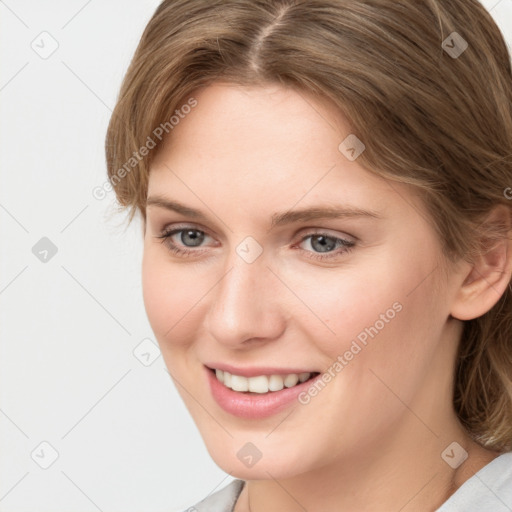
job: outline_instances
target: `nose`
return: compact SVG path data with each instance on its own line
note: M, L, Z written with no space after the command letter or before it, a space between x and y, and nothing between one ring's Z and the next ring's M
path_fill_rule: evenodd
M283 295L283 287L279 280L268 267L263 255L251 263L247 263L234 251L223 269L224 273L212 291L211 299L212 303L206 315L206 328L210 335L221 344L234 348L239 348L251 346L257 341L261 343L277 339L283 332L286 319L280 306L280 299Z

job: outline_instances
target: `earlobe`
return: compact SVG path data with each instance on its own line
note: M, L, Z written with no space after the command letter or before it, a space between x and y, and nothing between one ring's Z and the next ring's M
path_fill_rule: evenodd
M451 309L451 316L460 320L469 320L477 318L488 312L499 300L510 283L512 271L512 245L511 234L512 224L510 214L512 210L501 204L492 211L484 225L489 227L488 232L496 233L496 225L500 228L502 233L501 238L492 240L488 239L482 241L482 247L486 248L475 260L469 269L464 280L461 284Z

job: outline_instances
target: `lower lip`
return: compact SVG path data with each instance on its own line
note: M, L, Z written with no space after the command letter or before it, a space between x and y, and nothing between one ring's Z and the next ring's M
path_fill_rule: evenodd
M222 384L217 378L214 372L205 367L210 388L213 396L218 405L225 411L235 416L250 419L259 419L268 417L278 413L285 409L293 403L297 403L299 394L311 386L317 378L321 378L321 374L314 378L297 385L290 388L284 388L281 391L269 392L265 394L236 392Z

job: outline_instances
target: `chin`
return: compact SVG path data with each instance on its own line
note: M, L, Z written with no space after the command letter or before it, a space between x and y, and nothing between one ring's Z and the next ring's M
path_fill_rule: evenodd
M315 462L305 458L298 446L291 451L278 442L277 444L263 441L251 443L247 437L243 440L238 440L233 437L221 444L216 440L210 443L206 441L207 450L213 460L219 468L236 478L247 480L274 479L288 479L311 470ZM311 456L311 450L308 455ZM280 444L282 449L279 449Z

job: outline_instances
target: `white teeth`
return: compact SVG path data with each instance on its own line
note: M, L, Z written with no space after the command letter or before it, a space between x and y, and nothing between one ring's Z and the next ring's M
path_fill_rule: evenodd
M269 392L280 391L285 387L290 388L309 379L313 375L309 372L305 372L297 374L289 374L284 376L278 375L267 376L263 375L249 378L237 375L233 375L228 372L216 369L215 372L217 379L229 388L239 392L250 392L263 394Z
M284 387L284 382L282 377L278 375L271 375L269 379L269 386L268 386L270 391L278 391L283 389Z
M268 392L268 376L258 376L247 379L248 382L249 392L264 393Z
M248 380L246 377L234 375L231 375L231 387L234 391L245 392L249 390L249 385Z
M292 387L297 384L297 383L299 379L298 374L290 374L286 376L284 380L284 385L289 388Z

